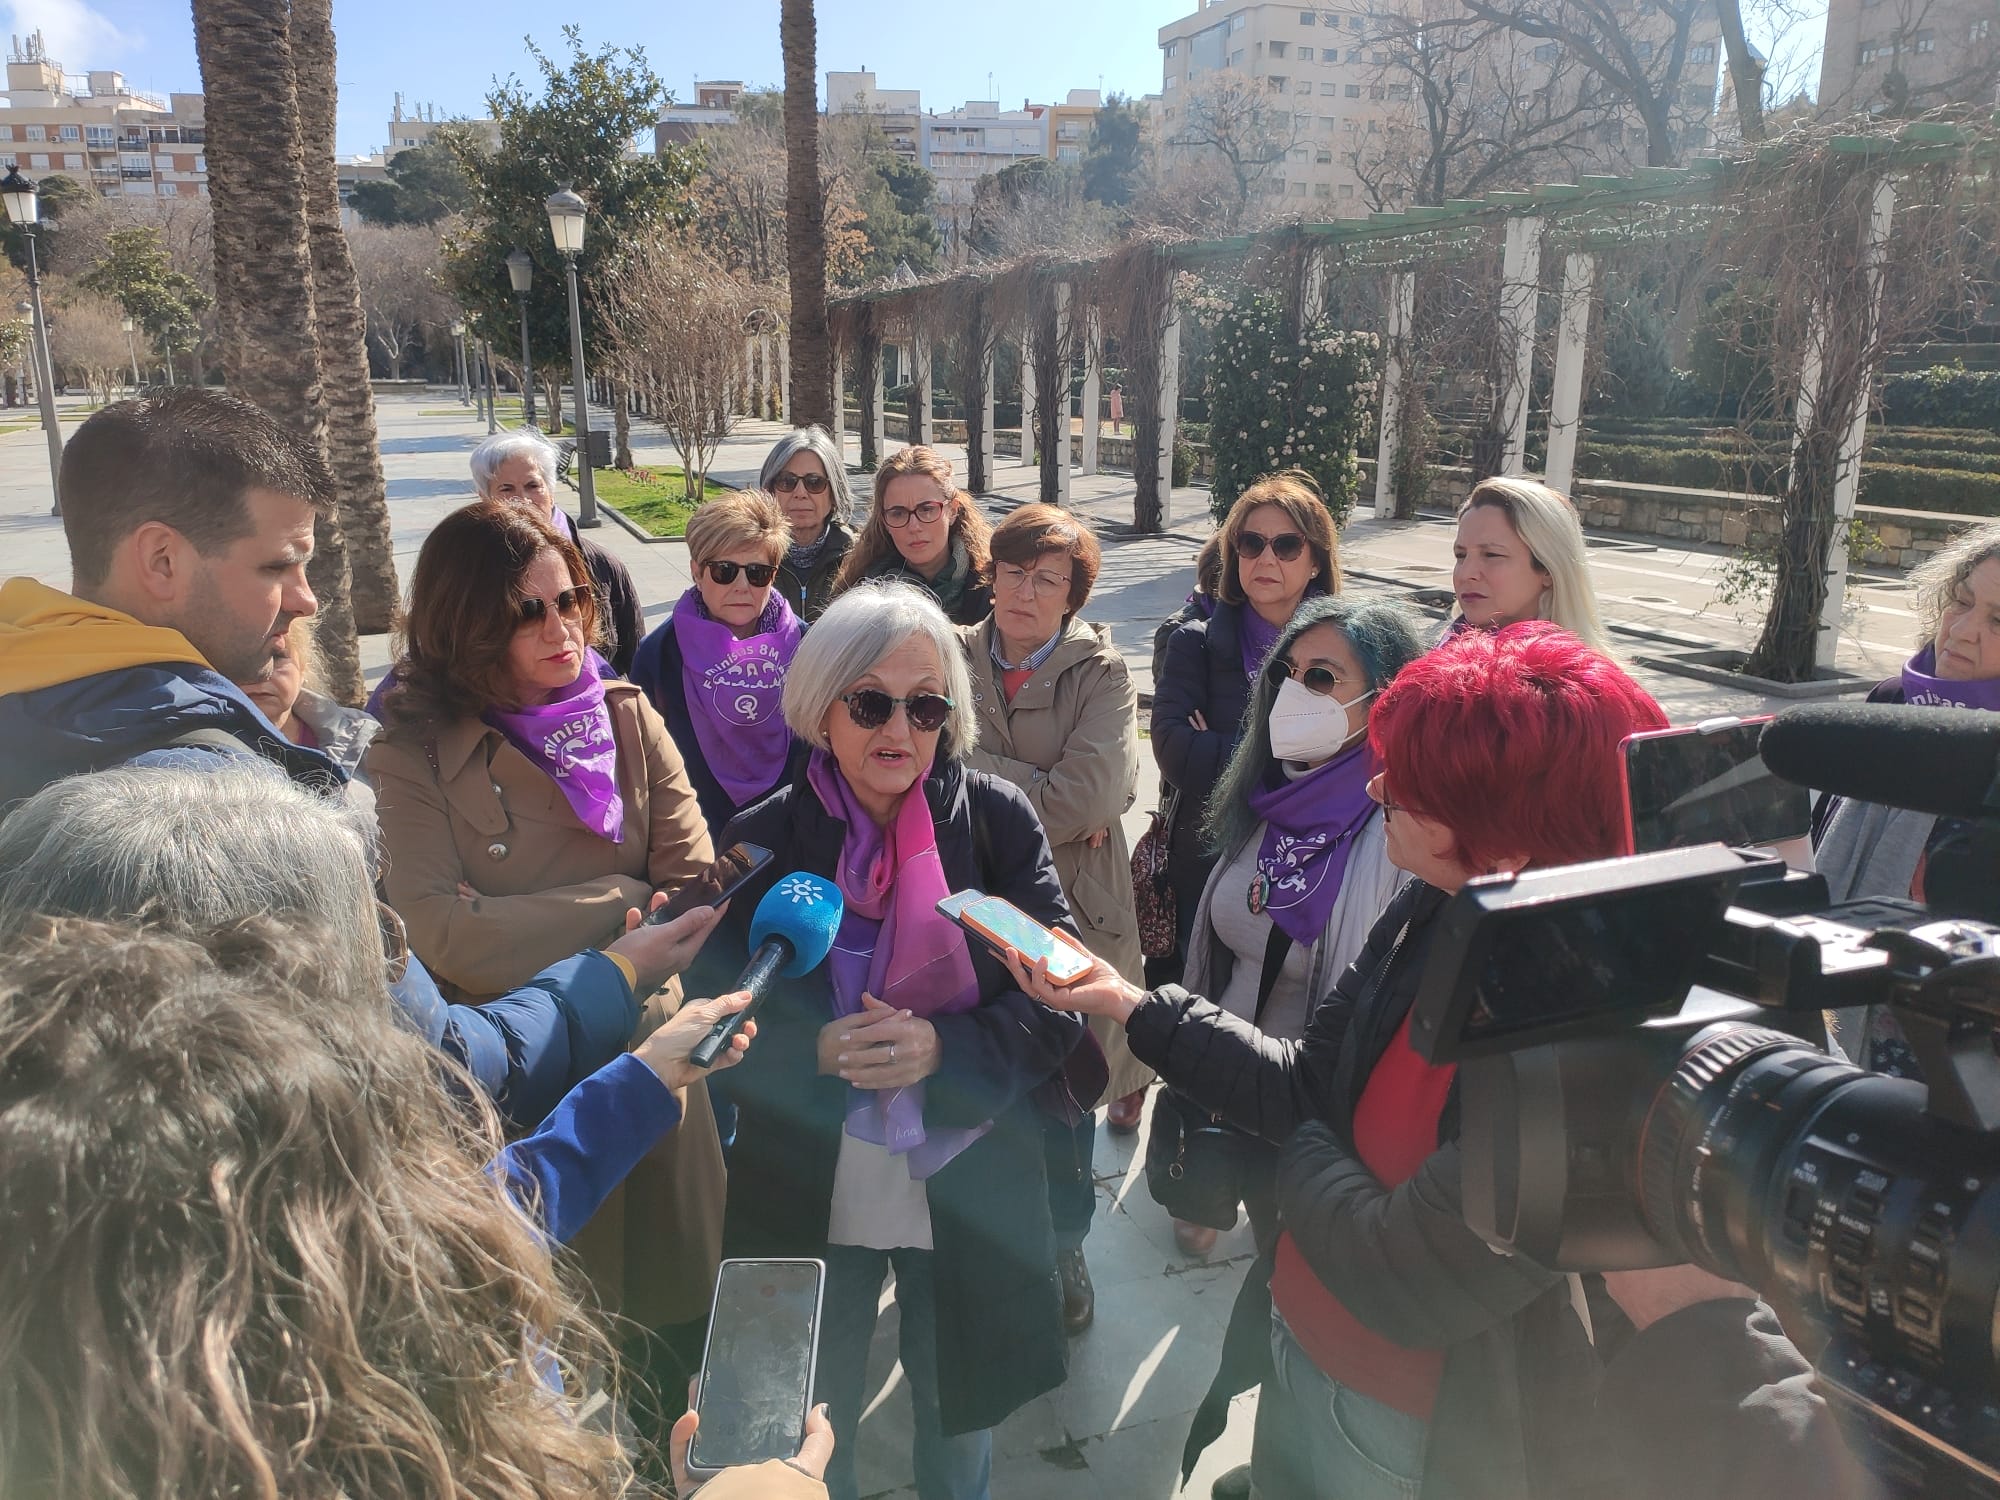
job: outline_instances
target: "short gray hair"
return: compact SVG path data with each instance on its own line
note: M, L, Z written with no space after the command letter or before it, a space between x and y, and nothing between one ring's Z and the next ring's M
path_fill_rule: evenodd
M199 936L258 914L313 922L333 935L338 977L360 987L344 992L386 994L386 971L374 900L375 842L369 818L295 784L268 761L215 757L215 768L125 767L60 779L17 806L0 824L0 947L17 944L39 916L66 916L147 923L184 936Z
M774 481L787 464L801 452L810 452L819 460L829 482L831 503L830 516L846 525L851 523L852 501L843 458L838 444L823 427L813 425L795 429L778 440L767 455L760 472L758 488L775 495Z
M914 636L927 638L935 647L951 708L939 747L947 757L961 760L977 741L977 721L973 710L970 673L956 631L934 600L916 585L898 580L876 580L858 584L837 597L803 637L788 668L783 689L783 714L794 735L810 744L821 745L824 722L835 704L884 657Z
M1991 521L1968 528L1914 569L1909 579L1921 633L1917 642L1919 649L1935 640L1945 611L1950 607L1959 588L1984 561L2000 556L2000 521Z
M507 461L518 456L530 456L540 469L546 486L553 492L557 483L558 451L539 431L529 429L496 434L485 439L471 452L469 463L477 492L482 499L491 498L489 491L500 469Z

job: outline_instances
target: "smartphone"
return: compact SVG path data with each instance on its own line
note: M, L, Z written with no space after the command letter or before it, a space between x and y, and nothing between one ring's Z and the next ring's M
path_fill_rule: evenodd
M686 1462L691 1475L707 1477L727 1468L795 1457L803 1444L806 1419L811 1409L826 1266L820 1259L727 1259L720 1264L695 1402L700 1422Z
M1626 790L1626 852L1640 854L1719 841L1730 846L1766 846L1807 835L1812 820L1809 791L1772 774L1758 756L1758 745L1769 716L1709 719L1693 726L1632 734L1621 741L1621 768Z
M1038 958L1048 958L1050 981L1059 987L1078 982L1092 967L1093 957L1062 934L1044 926L1004 899L971 890L950 895L937 904L936 911L960 924L1002 954L1010 948L1022 954L1030 966Z
M773 858L769 848L748 843L738 843L729 847L703 872L677 890L664 905L644 918L646 925L663 925L699 907L720 905Z

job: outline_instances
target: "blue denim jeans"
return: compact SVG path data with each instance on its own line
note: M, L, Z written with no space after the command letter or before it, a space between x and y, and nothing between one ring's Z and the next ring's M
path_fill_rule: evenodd
M911 1249L888 1251L831 1245L824 1252L827 1271L814 1399L827 1403L837 1445L825 1477L832 1500L858 1500L854 1449L866 1390L867 1364L885 1274L893 1264L900 1321L899 1353L912 1398L914 1425L914 1468L918 1500L989 1500L992 1452L990 1429L947 1437L941 1430L937 1393L936 1317L931 1252Z
M1301 1446L1308 1452L1317 1494L1342 1500L1413 1500L1420 1493L1428 1424L1333 1381L1317 1367L1274 1308L1271 1337L1274 1373L1299 1416Z

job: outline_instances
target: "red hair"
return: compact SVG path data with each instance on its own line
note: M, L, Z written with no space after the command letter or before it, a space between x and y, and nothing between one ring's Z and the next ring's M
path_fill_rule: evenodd
M1608 857L1623 853L1623 813L1617 746L1628 733L1668 726L1659 705L1619 665L1552 623L1534 621L1492 632L1467 629L1404 668L1382 693L1370 718L1370 740L1385 769L1384 790L1389 799L1448 827L1455 837L1455 860L1472 870L1489 871L1524 854L1530 865L1552 866Z

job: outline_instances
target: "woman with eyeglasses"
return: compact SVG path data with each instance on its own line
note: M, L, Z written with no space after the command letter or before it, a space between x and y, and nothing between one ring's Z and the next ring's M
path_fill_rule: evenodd
M1017 784L1040 816L1071 911L1089 949L1135 981L1142 975L1129 850L1121 819L1136 795L1139 761L1136 687L1107 629L1080 620L1101 565L1100 546L1077 518L1053 505L1027 504L1010 513L993 533L995 611L984 624L959 628L969 661L979 734L967 764ZM1094 1292L1082 1248L1095 1212L1095 1113L1080 1111L1074 1120L1051 1114L1043 1121L1067 1331L1080 1334L1094 1319ZM1137 1115L1152 1073L1134 1061L1119 1029L1100 1022L1095 1028L1109 1065L1111 1108Z
M865 579L896 578L915 583L932 596L954 624L969 625L983 621L992 606L990 528L972 497L955 487L950 461L929 447L910 446L888 456L875 473L872 512L841 569L833 589L835 596Z
M1038 816L1023 791L964 763L978 729L970 679L958 637L932 599L908 583L868 582L842 593L802 640L784 684L784 716L812 752L804 771L732 822L722 837L771 847L775 860L740 893L688 977L691 994L732 990L750 916L767 889L799 870L838 885L845 913L828 963L765 991L757 1043L721 1083L739 1111L724 1235L728 1255L821 1257L828 1264L816 1390L829 1403L837 1447L825 1478L834 1500L856 1500L854 1437L869 1390L866 1369L886 1275L894 1269L901 1360L913 1400L916 1491L928 1500L985 1500L991 1483L991 1427L1065 1378L1066 1353L1037 1094L1056 1081L1085 1034L1082 1021L1031 1002L987 949L935 909L945 895L977 887L1080 942Z
M789 432L772 447L760 471L759 488L776 498L790 527L790 544L779 568L777 588L795 614L805 623L816 619L830 602L839 570L856 539L847 521L852 504L840 447L826 430L816 425Z
M516 987L558 959L619 937L629 908L647 909L655 889L670 892L705 870L714 854L681 754L639 687L611 677L596 649L600 625L589 573L574 546L526 506L487 500L446 515L425 540L413 575L395 681L383 699L384 730L367 752L385 853L384 896L407 923L410 943L452 998L475 1003ZM700 1333L719 1256L724 1161L706 1090L686 1091L684 1124L649 1155L575 1242L599 1304L651 1333L634 1360L665 1403L685 1398L684 1364L699 1362ZM679 988L672 983L645 1000L635 1040L643 1039L679 1007Z
M1268 1272L1268 1377L1300 1418L1287 1424L1308 1452L1310 1494L1356 1500L1475 1495L1517 1500L1600 1488L1585 1467L1599 1364L1568 1277L1494 1250L1466 1223L1462 1207L1456 1067L1427 1063L1411 1045L1411 1012L1450 897L1479 876L1609 857L1622 847L1621 739L1666 724L1657 703L1611 660L1550 623L1532 622L1492 632L1469 630L1409 662L1375 699L1366 731L1377 762L1366 788L1380 810L1388 860L1414 876L1377 919L1354 961L1316 994L1302 1033L1288 1040L1176 985L1143 993L1100 962L1082 981L1060 990L1014 964L1015 979L1048 1005L1119 1020L1138 1055L1205 1109L1276 1147L1278 1235L1245 1286L1251 1308ZM1300 634L1286 646L1287 672L1300 667ZM1315 811L1330 834L1338 813Z
M1156 673L1150 735L1167 798L1177 933L1176 958L1149 965L1149 977L1161 982L1178 977L1184 965L1201 893L1214 862L1202 838L1212 789L1238 745L1251 685L1281 631L1307 595L1339 592L1337 546L1331 516L1309 478L1293 470L1256 481L1237 499L1218 532L1220 575L1212 612L1181 624L1168 639L1162 669ZM1189 1253L1203 1253L1198 1235L1182 1243Z
M686 538L695 582L676 603L670 616L640 644L630 676L659 711L675 744L680 748L709 831L717 835L736 814L780 784L804 750L786 727L780 705L784 676L801 637L803 624L774 584L788 548L789 528L778 503L762 493L744 490L700 505L686 525Z

